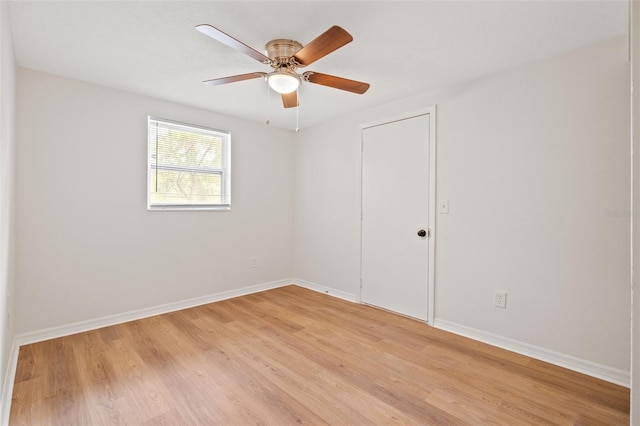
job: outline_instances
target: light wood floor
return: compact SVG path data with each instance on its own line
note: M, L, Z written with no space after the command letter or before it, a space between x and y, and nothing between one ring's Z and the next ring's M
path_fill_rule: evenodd
M249 424L280 425L298 424L363 425L372 424L503 425L536 424L624 425L629 423L629 393L628 389L444 332L410 319L294 286L290 286L26 346L20 350L10 418L11 425L102 425L138 424L142 425Z

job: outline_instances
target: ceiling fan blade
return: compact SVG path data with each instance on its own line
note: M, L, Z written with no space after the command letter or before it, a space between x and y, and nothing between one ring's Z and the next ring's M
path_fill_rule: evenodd
M220 30L208 24L202 24L195 27L198 31L212 38L217 41L245 54L258 61L267 64L269 64L273 61L268 57Z
M348 79L310 71L303 74L303 79L312 83L318 84L359 94L364 94L369 89L370 85L366 83Z
M293 91L293 92L287 94L283 94L281 95L284 108L289 108L296 107L300 104L298 102L297 91Z
M300 66L307 66L330 53L352 41L353 37L345 30L338 26L334 26L329 29L313 40L296 53L293 57Z
M219 85L241 81L251 79L253 79L266 76L266 73L258 72L253 72L255 73L250 73L219 78L203 81L203 84L213 86Z

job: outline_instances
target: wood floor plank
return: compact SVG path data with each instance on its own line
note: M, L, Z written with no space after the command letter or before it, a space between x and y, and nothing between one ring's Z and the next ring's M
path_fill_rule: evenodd
M24 346L20 349L10 416L10 425L196 425L203 424L246 425L338 425L393 424L404 425L524 425L541 424L564 425L623 425L629 422L629 389L433 328L421 322L363 305L355 304L295 286L285 287Z

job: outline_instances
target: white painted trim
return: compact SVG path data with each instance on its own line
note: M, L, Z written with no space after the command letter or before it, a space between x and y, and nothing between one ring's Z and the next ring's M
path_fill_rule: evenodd
M435 114L436 110L435 105L424 108L403 113L389 117L383 118L370 122L358 125L360 129L364 129L381 125L394 122L429 114Z
M137 310L69 324L17 335L16 340L19 346L56 338L118 324L189 308L249 294L293 284L292 280L289 279L285 280L275 281L212 294Z
M17 362L17 352L20 346L52 339L136 320L215 302L246 295L290 285L295 285L353 302L357 304L356 295L300 279L286 279L212 294L128 312L98 318L16 335L14 341ZM9 370L16 367L10 365Z
M412 111L359 125L360 131L360 184L359 188L360 210L360 288L357 301L362 302L362 174L363 166L362 161L363 141L362 130L372 127L425 115L429 115L429 180L428 185L429 197L428 228L430 232L428 251L428 267L429 269L427 281L427 323L433 324L435 319L435 269L436 265L435 261L436 253L436 202L437 198L436 193L437 187L436 183L437 177L436 169L437 161L437 133L436 129L437 123L437 109L435 105L428 107Z
M429 215L428 224L430 233L428 253L429 254L428 300L427 322L433 325L435 318L435 297L436 273L435 275L436 264L435 260L436 254L436 214L437 196L436 192L437 188L436 182L437 176L437 152L436 148L437 144L437 134L436 130L437 122L437 116L436 107L435 105L427 109L430 119L429 159Z
M13 391L18 359L19 350L19 346L16 339L14 337L10 352L10 356L7 365L7 370L5 375L4 382L0 399L0 424L4 426L8 425Z
M322 293L342 299L354 303L358 303L357 296L351 293L345 292L311 282L304 280L295 278L292 280L295 285L311 290Z
M514 340L498 335L448 321L440 319L436 319L434 323L434 327L447 331L504 349L575 371L613 383L629 388L630 386L630 372L610 367L600 364L526 343Z

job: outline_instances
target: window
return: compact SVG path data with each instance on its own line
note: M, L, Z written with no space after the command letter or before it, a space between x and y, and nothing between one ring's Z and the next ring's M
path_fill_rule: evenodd
M148 117L148 210L230 210L230 133L228 132L157 119Z

